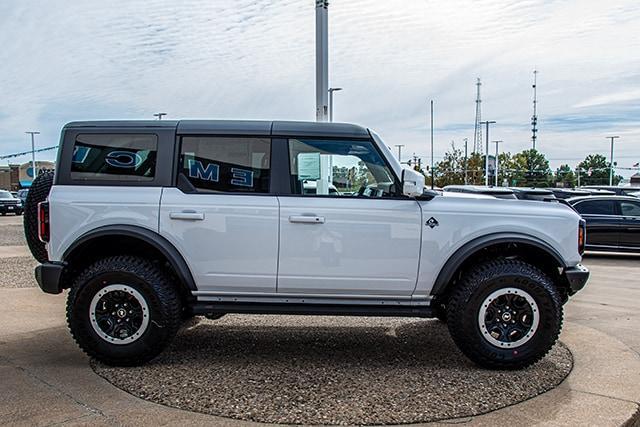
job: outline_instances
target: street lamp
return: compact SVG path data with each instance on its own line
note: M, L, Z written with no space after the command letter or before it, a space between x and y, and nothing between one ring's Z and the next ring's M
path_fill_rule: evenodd
M398 144L394 145L398 148L398 160L400 164L401 162L401 150L405 145Z
M158 120L162 120L162 117L167 115L168 114L164 112L161 112L153 114L154 117L157 117Z
M333 92L340 91L343 89L339 87L336 88L330 88L328 89L329 95L329 121L333 123Z
M485 122L480 122L480 124L485 124L486 126L486 135L485 168L485 185L488 186L489 184L489 125L494 123L495 125L496 121L483 121Z
M499 186L498 174L499 170L498 150L498 145L504 141L501 140L497 140L495 141L491 141L496 144L495 161L495 187Z
M613 184L613 177L614 157L614 139L616 139L620 137L618 136L610 136L606 138L611 140L611 144L610 165L610 176L609 185L612 186Z
M32 155L32 179L35 180L36 176L36 171L35 154L35 150L34 135L37 135L41 133L37 131L27 131L26 134L30 134L31 135Z
M468 183L468 140L467 138L463 138L465 148L464 165L464 182L466 186Z

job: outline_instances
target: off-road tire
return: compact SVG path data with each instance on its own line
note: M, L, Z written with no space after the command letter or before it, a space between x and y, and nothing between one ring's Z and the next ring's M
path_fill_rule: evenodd
M41 263L48 263L48 254L44 243L39 240L38 233L38 220L37 209L38 203L45 201L48 196L53 183L54 172L46 171L36 177L31 186L27 195L24 208L24 217L23 222L26 241L29 248L35 259Z
M115 256L99 260L79 273L72 286L67 301L67 322L73 338L82 350L90 356L109 365L118 366L131 366L143 364L157 356L171 341L181 325L181 303L180 296L165 272L148 260L132 256ZM149 309L149 321L145 331L135 341L125 344L115 344L108 342L97 334L90 320L90 305L94 296L107 286L115 284L126 285L136 290L144 299Z
M488 262L477 265L466 273L452 294L447 307L447 322L451 336L459 348L467 357L480 366L491 369L519 369L532 365L544 357L556 342L562 327L563 313L560 293L550 278L539 269L523 261L502 259ZM522 289L532 297L537 305L539 320L538 326L531 338L519 347L499 348L483 337L478 318L483 303L488 296L501 288L511 288Z

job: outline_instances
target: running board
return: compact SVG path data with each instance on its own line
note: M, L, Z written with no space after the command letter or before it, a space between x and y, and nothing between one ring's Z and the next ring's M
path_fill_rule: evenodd
M370 305L339 305L317 304L293 304L261 303L228 303L206 302L196 302L192 308L193 315L203 315L213 313L269 314L284 315L317 315L350 316L393 317L421 317L426 318L435 317L432 307L422 306L402 306L396 305L392 306Z

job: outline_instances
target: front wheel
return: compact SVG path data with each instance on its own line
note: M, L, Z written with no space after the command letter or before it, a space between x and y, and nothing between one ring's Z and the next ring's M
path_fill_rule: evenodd
M75 340L85 353L109 365L126 366L141 364L155 357L167 346L179 328L181 321L181 307L179 295L164 272L148 260L130 256L116 256L99 260L80 273L71 288L67 303L67 319L70 330Z
M481 366L493 369L517 369L526 367L538 361L545 356L555 343L561 330L563 313L560 294L550 278L534 266L519 260L498 260L484 263L473 268L465 275L449 301L447 312L447 322L453 339L465 355Z

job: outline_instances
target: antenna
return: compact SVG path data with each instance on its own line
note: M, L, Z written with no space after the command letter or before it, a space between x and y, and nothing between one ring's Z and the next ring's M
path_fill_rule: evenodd
M537 127L537 119L538 121L537 114L537 76L538 70L533 71L534 76L533 91L533 115L531 119L532 131L532 146L534 150L536 149L537 135L538 130Z
M481 113L481 98L480 89L482 84L480 78L477 78L477 84L476 82L477 90L476 104L475 125L474 130L473 149L472 153L482 153L482 131L481 120L482 122Z

